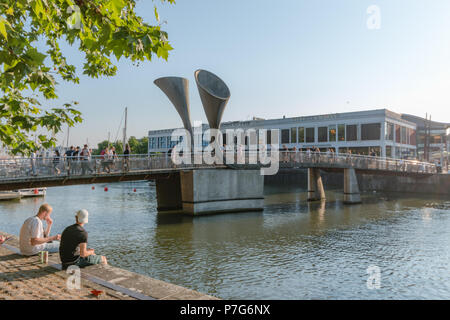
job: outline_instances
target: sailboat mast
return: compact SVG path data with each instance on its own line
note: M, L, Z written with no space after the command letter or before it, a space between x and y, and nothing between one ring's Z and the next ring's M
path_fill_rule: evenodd
M67 133L67 139L66 146L68 150L69 147L69 141L70 131L70 127L68 124Z
M125 151L127 138L126 134L127 128L127 107L125 107L125 120L123 132L123 151Z

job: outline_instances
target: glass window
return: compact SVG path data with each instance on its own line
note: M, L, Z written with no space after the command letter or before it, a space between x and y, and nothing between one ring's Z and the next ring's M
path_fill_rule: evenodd
M155 139L154 137L150 137L149 140L149 149L155 149Z
M338 141L345 141L345 125L343 124L339 124L338 127Z
M392 123L386 122L386 126L385 139L391 141L395 140L394 139L394 125Z
M406 134L407 136L406 131L406 127L401 127L401 142L399 143L404 144L406 144L407 143Z
M297 128L291 128L291 143L297 143Z
M306 141L307 143L311 142L315 142L315 128L313 127L311 128L306 128Z
M370 124L362 124L361 127L361 140L380 140L381 124L379 123L372 123Z
M425 140L425 134L422 130L421 132L417 133L416 137L417 139L417 144L424 144Z
M328 137L330 142L335 142L336 140L336 125L330 125L328 128L328 132L329 136Z
M386 146L386 157L392 157L392 147L390 146Z
M267 144L271 144L271 131L269 128L267 131Z
M327 132L327 127L319 127L318 130L318 142L326 142L328 141Z
M396 135L395 139L397 143L400 143L401 139L400 141L400 127L399 125L395 125L395 137Z
M305 140L305 136L304 127L299 127L298 130L298 141L299 143L303 143Z
M283 144L291 142L289 140L289 134L290 130L288 129L282 129L281 132L281 143Z
M347 125L346 128L346 135L347 141L356 141L357 139L357 125Z
M164 148L165 148L165 144L166 140L165 137L159 137L157 138L158 140L158 147L159 149Z
M416 131L414 129L410 129L410 145L416 145Z
M437 144L442 143L443 139L441 136L442 135L436 134L431 134L430 137L430 144Z

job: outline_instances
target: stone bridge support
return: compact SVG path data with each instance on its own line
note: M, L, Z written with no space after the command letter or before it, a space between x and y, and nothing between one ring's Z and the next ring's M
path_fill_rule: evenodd
M355 170L356 169L351 168L347 168L345 169L344 170L344 203L347 204L354 204L361 203L360 192L356 175Z
M162 178L156 179L156 185L157 207L157 211L178 211L182 209L181 192L180 175L179 173L175 173L166 178Z
M177 210L184 213L192 215L197 215L226 212L233 212L256 211L263 210L264 202L264 176L260 175L260 170L202 169L204 170L191 170L181 171L179 175L173 177L165 180L158 179L156 185L158 201L158 210L162 211L167 210Z
M325 193L320 173L320 169L314 168L308 168L308 196L307 200L310 201L324 200L325 198Z

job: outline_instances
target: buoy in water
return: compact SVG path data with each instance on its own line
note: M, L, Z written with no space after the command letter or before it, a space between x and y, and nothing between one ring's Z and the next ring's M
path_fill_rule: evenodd
M134 188L133 192L136 192L136 188Z
M105 187L104 190L106 193L108 191L108 187Z
M95 190L95 187L93 186L90 188L93 190Z

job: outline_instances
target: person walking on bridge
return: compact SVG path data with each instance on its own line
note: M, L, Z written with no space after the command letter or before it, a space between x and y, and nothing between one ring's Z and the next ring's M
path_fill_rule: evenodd
M53 165L54 173L56 173L58 176L61 172L61 171L58 167L60 163L60 158L61 158L59 150L55 150L55 154L52 161Z
M77 174L79 170L80 164L79 165L80 155L80 148L78 145L72 153L71 160L71 170L72 174Z
M88 171L91 173L94 171L91 169L89 161L91 154L88 148L88 146L86 143L80 153L81 165L81 170L82 170L81 174L84 175Z
M123 153L123 167L122 169L125 173L125 171L129 171L130 167L130 158L129 158L131 153L131 149L128 143L127 142L125 149Z
M37 151L33 150L30 156L31 166L32 175L35 176L37 175L36 164L36 152Z
M71 171L71 167L72 157L74 151L74 147L72 145L65 153L64 155L66 164L67 175L70 175Z

